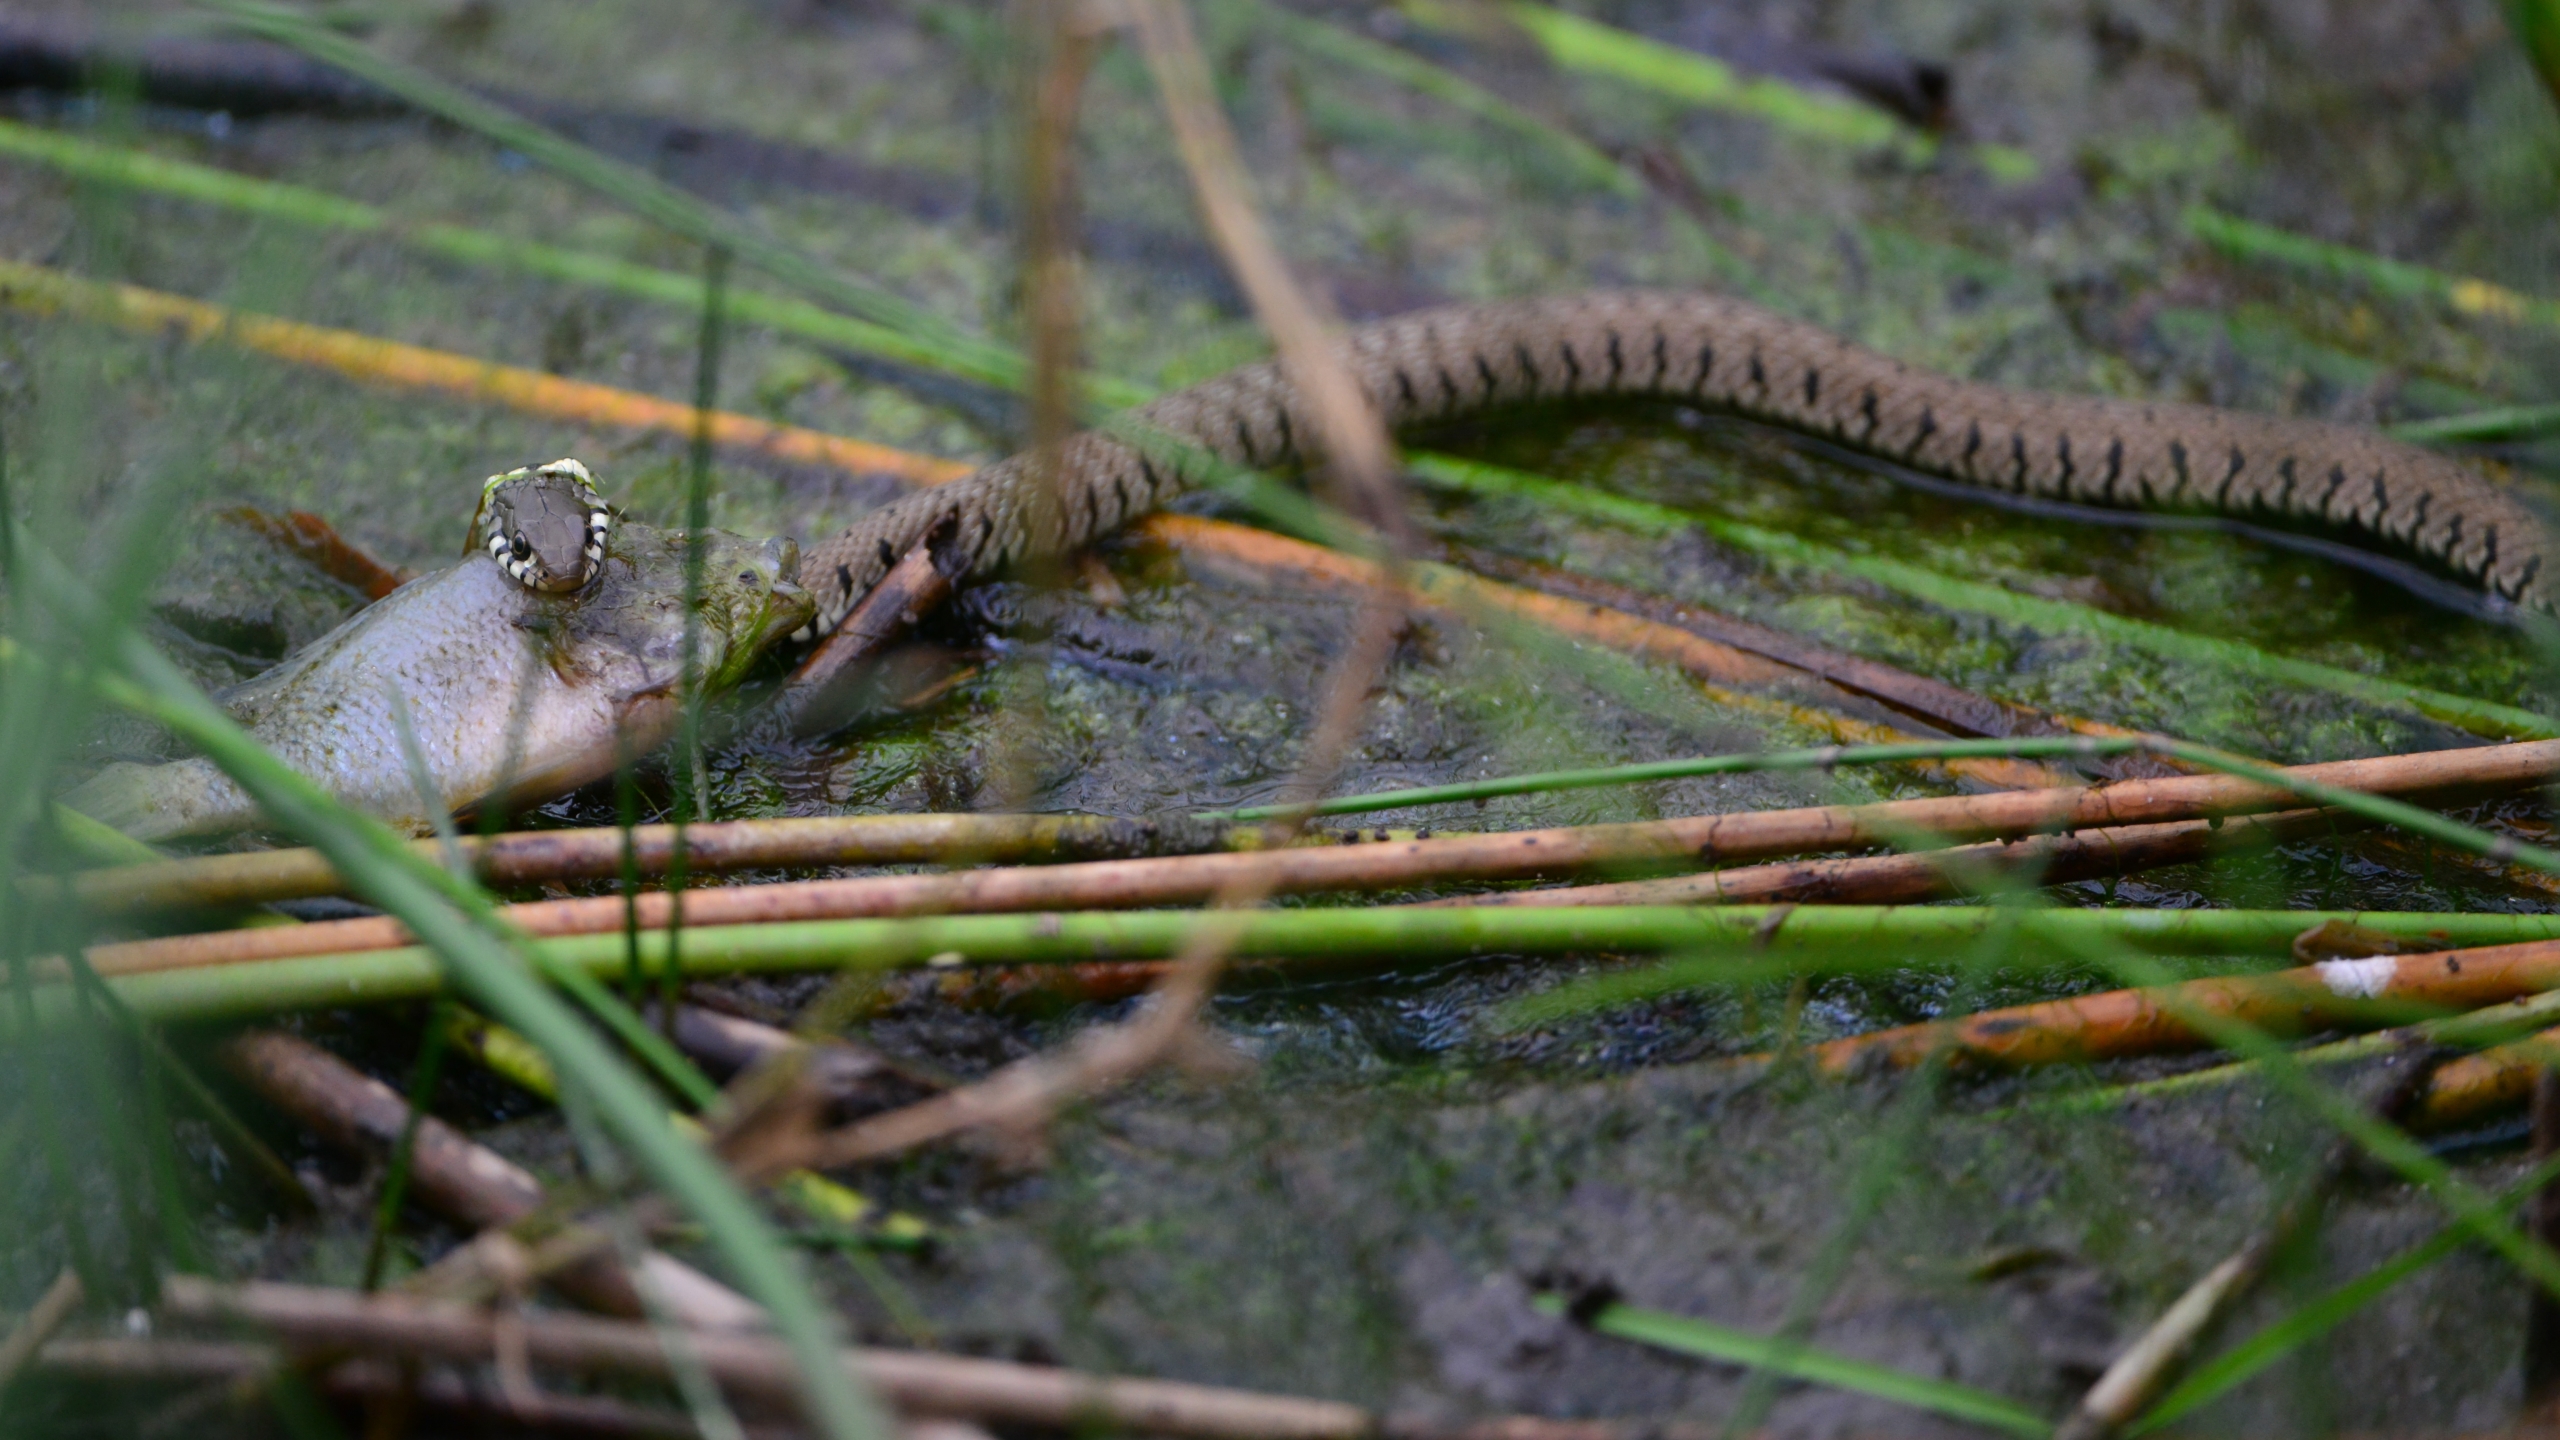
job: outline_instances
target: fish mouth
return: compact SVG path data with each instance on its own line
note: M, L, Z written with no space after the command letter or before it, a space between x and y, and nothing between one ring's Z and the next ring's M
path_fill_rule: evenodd
M759 655L810 623L816 609L815 599L806 589L787 576L792 572L786 567L785 578L776 579L768 589L769 601L764 625L754 642L754 649Z

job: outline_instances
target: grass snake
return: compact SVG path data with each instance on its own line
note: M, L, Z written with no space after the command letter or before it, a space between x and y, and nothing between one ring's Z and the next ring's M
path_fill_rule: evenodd
M1351 329L1343 349L1355 378L1391 429L1410 430L1502 407L1587 397L1653 397L1685 402L1793 431L1962 486L2080 504L2184 509L2336 530L2369 545L2409 552L2483 590L2543 615L2560 610L2552 531L2515 493L2465 463L2366 431L2325 422L2182 404L2012 390L1926 371L1738 300L1698 293L1625 290L1429 309ZM967 575L981 576L1014 561L1076 549L1152 511L1191 487L1194 476L1102 433L1083 432L1063 447L1057 505L1033 504L1031 458L1021 454L884 507L805 552L801 580L818 601L817 629L830 629L894 562L950 517ZM1157 399L1135 412L1142 424L1187 439L1227 462L1269 468L1297 463L1314 428L1277 362L1260 362Z

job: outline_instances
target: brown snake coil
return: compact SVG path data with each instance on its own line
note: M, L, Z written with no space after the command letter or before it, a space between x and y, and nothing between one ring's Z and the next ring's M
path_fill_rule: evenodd
M2517 497L2461 463L2378 435L2337 425L2188 405L2016 391L1921 371L1812 327L1728 298L1681 292L1614 291L1426 310L1353 329L1346 338L1352 372L1391 429L1425 425L1504 405L1587 396L1649 396L1681 400L1821 438L1932 475L2006 492L2102 505L2175 507L2337 526L2418 555L2536 612L2560 610L2552 533ZM805 552L802 579L819 600L818 630L830 629L884 572L950 514L959 517L957 546L976 576L1028 555L1067 552L1148 513L1188 488L1180 469L1090 431L1065 445L1054 521L1033 535L1027 458L1019 455L885 507ZM1264 468L1295 462L1310 425L1275 362L1244 367L1144 405L1141 419L1231 461Z

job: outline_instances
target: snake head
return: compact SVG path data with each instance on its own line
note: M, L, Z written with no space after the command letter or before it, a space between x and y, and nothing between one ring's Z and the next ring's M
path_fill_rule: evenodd
M587 468L575 459L566 458L536 467L525 467L493 476L484 483L478 526L478 541L510 576L529 589L548 594L568 594L587 586L603 557L612 517Z

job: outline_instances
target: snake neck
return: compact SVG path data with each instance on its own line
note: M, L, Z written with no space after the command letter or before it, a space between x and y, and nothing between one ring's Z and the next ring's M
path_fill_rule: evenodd
M1514 405L1613 396L1675 399L1816 437L1927 474L1990 490L2107 506L2183 508L2334 528L2375 547L2410 552L2480 588L2547 615L2560 608L2552 532L2535 512L2487 476L2451 459L2353 427L2206 407L2012 390L1919 370L1816 328L1728 298L1685 292L1614 291L1426 310L1352 329L1344 349L1354 377L1391 429L1428 426ZM818 601L817 631L830 629L890 566L948 517L972 578L1027 558L1069 551L1106 535L1191 489L1198 466L1157 458L1091 431L1062 447L1053 502L1020 455L889 505L808 550L801 573ZM1304 460L1301 439L1316 429L1276 361L1243 367L1141 406L1135 418L1229 464L1283 468Z

